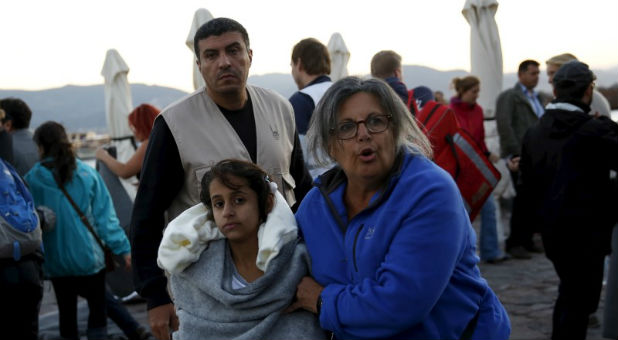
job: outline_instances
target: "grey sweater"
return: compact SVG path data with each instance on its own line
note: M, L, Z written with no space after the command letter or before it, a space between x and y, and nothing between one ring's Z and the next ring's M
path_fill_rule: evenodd
M179 330L172 335L174 339L323 339L327 336L320 327L316 316L304 310L300 310L287 314L282 311L291 304L296 292L296 287L302 277L309 273L310 260L304 244L293 241L284 246L277 257L273 259L264 275L245 287L237 290L231 288L231 278L235 270L227 242L225 239L210 242L208 248L202 252L199 260L181 273L171 275L170 282L172 293L180 322Z

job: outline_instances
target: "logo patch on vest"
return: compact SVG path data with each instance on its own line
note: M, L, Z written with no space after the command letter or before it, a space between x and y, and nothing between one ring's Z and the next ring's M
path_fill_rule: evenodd
M372 238L374 234L375 230L375 227L369 227L364 238L365 239L367 240Z
M277 130L271 125L269 125L270 128L273 135L273 137L275 140L279 140L280 136L278 130Z

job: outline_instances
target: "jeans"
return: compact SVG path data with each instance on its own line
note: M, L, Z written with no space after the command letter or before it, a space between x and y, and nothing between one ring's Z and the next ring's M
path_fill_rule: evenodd
M59 324L60 334L63 338L70 339L79 339L77 319L77 299L78 295L84 297L87 301L89 309L87 336L89 340L100 339L107 339L107 333L106 323L107 317L106 313L105 286L105 269L94 275L80 276L56 277L51 279L57 302L59 314Z
M109 289L106 289L105 296L107 312L108 317L115 323L118 325L118 326L129 339L135 339L139 338L138 330L140 326L127 309L118 299L113 296Z
M480 258L484 261L497 259L503 256L502 252L500 248L497 230L497 226L496 207L495 200L492 193L487 199L480 212L481 219L480 236L479 246L480 250Z

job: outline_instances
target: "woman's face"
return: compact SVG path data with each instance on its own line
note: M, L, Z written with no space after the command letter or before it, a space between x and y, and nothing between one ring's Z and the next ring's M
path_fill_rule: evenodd
M480 84L478 84L473 87L469 89L462 94L461 99L464 102L471 104L475 104L479 96L480 88Z
M215 223L219 229L230 242L242 242L257 238L257 231L260 224L259 215L258 198L256 192L249 187L246 179L235 176L230 176L229 179L239 189L232 189L223 184L219 179L215 178L209 185L213 214Z
M387 128L381 132L370 132L367 127L367 120L370 126L378 126L376 119L384 119L389 113L384 111L376 97L372 94L360 92L353 95L343 102L338 113L337 124L335 131L341 130L342 123L356 123L357 134L352 138L343 140L339 139L336 133L332 135L330 145L330 154L344 170L349 182L363 185L378 186L393 166L396 153L395 140L389 118L387 122Z

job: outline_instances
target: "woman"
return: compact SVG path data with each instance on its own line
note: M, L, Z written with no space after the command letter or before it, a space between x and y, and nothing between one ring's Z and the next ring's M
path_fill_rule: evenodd
M321 176L302 202L296 216L312 261L312 278L306 276L298 286L297 300L290 309L301 308L317 313L321 326L334 333L335 338L453 339L464 338L505 339L509 337L510 325L506 312L479 272L474 247L475 236L459 192L451 177L427 158L431 153L429 144L402 102L386 83L376 79L363 80L351 76L335 83L326 93L314 112L308 136L310 149L318 158L323 149L339 166Z
M170 285L180 325L178 331L173 334L174 339L325 339L325 333L319 326L314 315L305 311L283 313L294 297L296 285L309 271L309 264L306 248L297 242L297 228L293 213L265 172L253 163L239 160L225 160L215 164L202 180L201 203L185 211L170 223L166 229L159 251L158 264L170 273Z
M139 176L148 143L148 139L155 119L160 111L154 106L147 104L142 104L133 110L128 117L129 125L136 139L140 144L136 151L129 160L125 163L120 162L110 155L105 149L101 148L96 150L95 157L102 162L116 175L123 178L128 178L134 176Z
M130 267L130 246L127 238L117 219L111 198L101 178L96 170L75 158L71 144L62 125L55 122L47 122L35 129L34 140L39 148L41 159L25 176L36 204L47 206L56 213L56 227L43 235L45 261L43 267L46 277L51 279L58 306L60 336L69 339L79 339L77 320L77 295L82 296L87 300L89 308L88 327L87 331L88 339L106 339L105 264L103 251L70 202L58 185L57 181L62 185L81 211L85 215L100 239L116 254L125 256L126 266Z
M480 90L480 80L474 76L469 76L462 78L456 78L452 81L456 91L456 96L451 98L450 105L454 112L460 126L464 130L470 135L492 163L496 163L499 159L498 155L491 153L488 149L485 142L485 135L483 121L484 120L483 109L477 103ZM496 264L505 260L506 258L499 246L499 240L497 230L496 206L492 195L490 195L481 209L480 214L481 218L480 237L479 243L481 260L491 264Z

